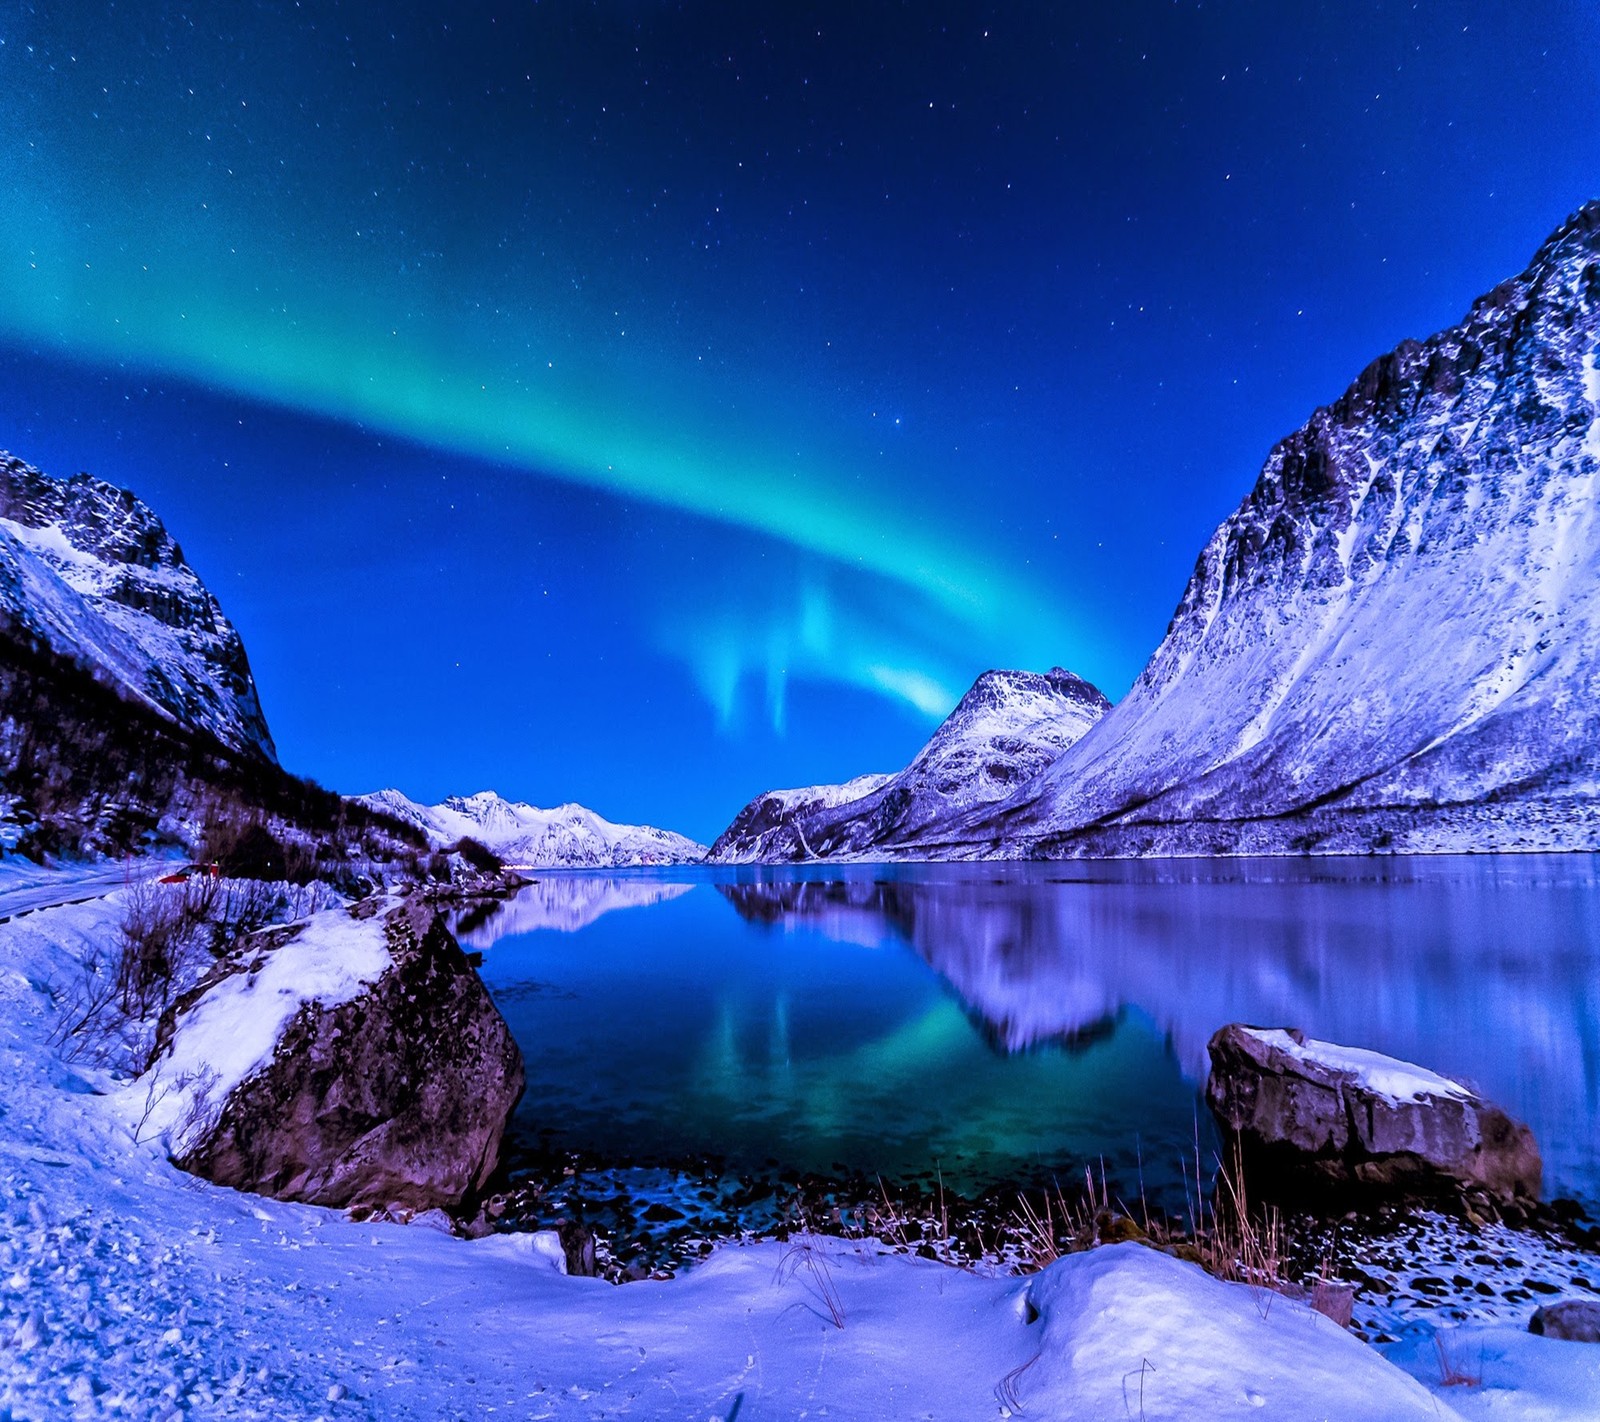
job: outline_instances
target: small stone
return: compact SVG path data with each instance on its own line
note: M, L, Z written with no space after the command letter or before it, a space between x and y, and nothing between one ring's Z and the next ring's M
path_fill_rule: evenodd
M328 1388L326 1396L327 1401L336 1402L345 1399L348 1395L348 1391L345 1385L341 1383L336 1383Z
M682 1211L664 1202L655 1202L646 1207L642 1215L643 1220L654 1223L663 1223L684 1219Z

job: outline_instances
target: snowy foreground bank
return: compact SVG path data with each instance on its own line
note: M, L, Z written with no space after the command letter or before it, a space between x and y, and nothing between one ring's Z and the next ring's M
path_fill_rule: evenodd
M1411 1419L1426 1418L1592 1419L1600 1416L1600 1346L1549 1341L1509 1327L1420 1328L1381 1355L1312 1311L1276 1296L1214 1281L1194 1267L1129 1243L1070 1257L1031 1278L991 1278L837 1239L723 1249L680 1279L621 1286L564 1276L547 1236L503 1236L467 1243L423 1227L358 1224L333 1211L270 1202L203 1184L171 1167L127 1091L93 1069L65 1063L48 1042L59 1011L52 998L90 946L108 938L121 913L116 896L29 912L0 925L0 1419L131 1418L741 1418L1149 1418Z

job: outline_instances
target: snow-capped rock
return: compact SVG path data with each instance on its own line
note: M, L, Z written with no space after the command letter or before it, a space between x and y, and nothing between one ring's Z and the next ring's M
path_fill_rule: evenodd
M1457 1193L1479 1189L1500 1200L1540 1198L1541 1155L1529 1129L1461 1084L1414 1065L1376 1052L1312 1040L1294 1029L1264 1029L1230 1023L1211 1038L1207 1100L1226 1138L1240 1143L1247 1166L1296 1177L1306 1176L1322 1185L1402 1194Z
M419 1210L454 1206L485 1183L498 1164L503 1133L524 1086L522 1057L503 1019L437 911L420 897L325 910L292 926L245 939L172 1009L162 1024L163 1046L151 1068L128 1092L183 1169L221 1184L287 1199L330 1205Z
M758 795L746 805L712 845L708 857L713 861L739 862L760 858L759 848L771 835L815 813L854 803L882 787L893 777L886 773L868 773L842 783L774 790Z
M928 854L1028 855L1534 848L1600 847L1600 371L1600 201L1579 210L1541 248L1526 271L1477 300L1461 324L1374 361L1343 396L1274 448L1254 488L1204 548L1166 637L1128 696L1096 728L995 811L898 844Z
M467 837L482 843L514 868L594 868L692 863L703 859L706 848L679 834L646 826L616 825L577 803L546 809L507 800L488 790L464 797L450 797L435 806L423 806L392 788L357 797L359 802L417 828L437 847L448 847Z
M83 473L61 480L0 452L0 626L73 661L190 730L204 730L229 748L276 762L275 752L240 636L155 513L134 495Z
M992 671L982 674L905 770L890 776L863 776L838 786L771 792L750 802L712 847L709 858L723 862L774 861L862 855L945 824L954 817L1004 798L1076 743L1110 708L1106 698L1093 686L1059 667L1045 674L1015 671Z

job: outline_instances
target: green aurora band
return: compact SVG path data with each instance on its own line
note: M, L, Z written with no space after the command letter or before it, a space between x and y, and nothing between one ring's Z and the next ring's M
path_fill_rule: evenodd
M914 618L937 631L944 668L932 677L899 647L891 664L864 651L849 679L933 713L962 689L948 684L951 664L1047 665L1087 646L1029 577L979 546L988 506L976 487L958 509L929 487L909 447L896 456L897 490L861 439L852 444L816 417L840 409L841 394L794 356L808 338L778 310L769 331L717 307L715 284L688 295L646 253L596 259L587 247L601 219L592 211L576 237L548 214L515 207L506 156L487 197L462 187L458 209L441 214L439 193L405 182L400 140L371 128L353 99L323 115L255 78L209 74L204 90L181 46L142 56L154 73L130 86L114 35L87 35L73 53L28 44L30 20L0 27L0 178L9 196L0 237L0 340L88 365L175 380L719 521L888 583L926 610ZM544 180L532 153L521 191L536 192ZM758 288L773 275L751 266L738 279Z

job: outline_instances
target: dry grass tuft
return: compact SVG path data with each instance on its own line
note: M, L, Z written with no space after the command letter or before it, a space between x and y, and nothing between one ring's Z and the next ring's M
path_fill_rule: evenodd
M803 1269L810 1277L815 1295L823 1305L829 1319L837 1329L844 1330L845 1314L826 1256L812 1239L803 1236L787 1250L780 1261L774 1280L781 1284L795 1277Z
M1482 1381L1481 1358L1478 1370L1474 1372L1467 1370L1453 1355L1442 1333L1436 1332L1433 1339L1439 1370L1440 1384L1445 1387L1478 1387Z

